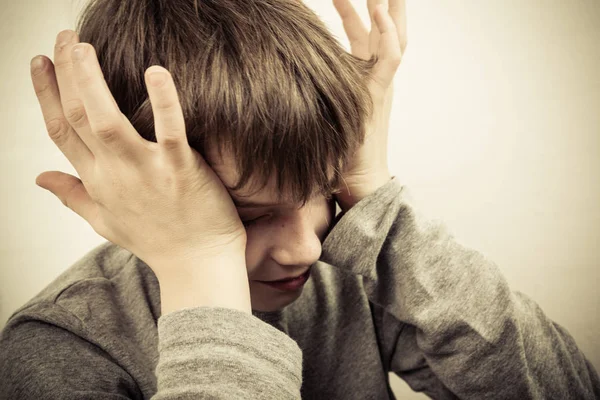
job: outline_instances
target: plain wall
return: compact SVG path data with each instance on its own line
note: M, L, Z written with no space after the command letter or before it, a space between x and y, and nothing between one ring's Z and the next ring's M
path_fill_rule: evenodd
M566 328L596 368L600 367L600 320L598 288L600 266L600 1L533 0L524 1L488 0L438 1L408 0L408 47L396 79L389 153L391 171L409 187L425 215L444 220L460 242L481 252L496 262L514 290L522 291L535 300L549 317ZM0 0L0 76L0 119L2 123L0 169L2 192L0 212L0 329L11 313L87 252L103 241L84 220L34 183L35 177L45 170L61 170L75 175L74 169L48 137L30 79L29 62L35 55L44 54L52 58L55 36L61 29L73 29L80 2L62 0L14 1ZM336 36L350 49L339 18L331 1L305 1L324 19ZM393 376L394 392L406 399L427 398L411 392L407 385ZM365 0L352 1L368 24Z

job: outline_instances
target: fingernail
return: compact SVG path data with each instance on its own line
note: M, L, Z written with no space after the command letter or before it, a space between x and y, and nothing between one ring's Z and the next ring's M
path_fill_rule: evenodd
M30 65L32 73L35 75L39 74L43 69L45 64L44 59L41 57L36 57L31 60L31 61Z
M79 44L79 45L74 46L73 50L72 55L73 60L78 61L82 60L86 52L86 46L84 45Z

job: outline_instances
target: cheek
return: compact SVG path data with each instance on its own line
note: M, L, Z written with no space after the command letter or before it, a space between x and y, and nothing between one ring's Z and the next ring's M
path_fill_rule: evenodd
M264 219L260 220L246 228L247 237L246 254L246 259L247 269L249 272L256 271L260 266L268 257L268 251L279 238L286 236L286 229L293 229L291 219L286 222L283 218L273 215ZM329 200L323 199L319 203L314 205L310 211L301 218L309 218L309 223L304 225L304 229L311 229L313 233L318 237L321 243L325 240L336 214L336 203L334 199Z

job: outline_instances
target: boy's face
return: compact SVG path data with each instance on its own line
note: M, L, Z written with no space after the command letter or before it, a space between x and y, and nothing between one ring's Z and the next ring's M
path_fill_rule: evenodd
M302 288L292 292L279 291L259 281L270 281L300 275L319 259L322 250L321 245L325 238L335 215L335 200L320 196L314 198L301 209L299 204L276 204L268 206L237 207L240 219L245 222L247 235L246 260L250 288L252 308L258 311L273 311L281 309L296 300L302 294ZM227 187L233 187L238 177L232 158L227 154L223 154L224 159L219 159L217 152L208 152L207 159L215 172ZM235 203L238 199L246 202L261 203L273 203L277 201L275 181L271 179L266 187L249 197L240 198L252 192L244 189L237 192L228 191Z

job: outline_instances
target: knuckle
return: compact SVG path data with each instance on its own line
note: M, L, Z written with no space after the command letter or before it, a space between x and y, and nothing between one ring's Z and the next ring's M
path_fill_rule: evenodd
M170 101L159 100L156 104L155 109L164 113L168 113L175 112L177 108L177 103Z
M38 99L44 100L48 98L52 97L53 93L51 84L47 82L40 82L34 86L35 92Z
M169 150L174 150L179 148L182 144L182 140L180 137L173 135L167 135L169 136L164 136L161 140L163 147Z
M87 117L84 106L79 105L78 106L67 108L65 112L65 117L74 128L79 128L87 124Z
M118 136L118 132L119 128L118 124L111 121L106 121L96 125L93 130L96 135L97 136L104 141L111 142L115 140Z
M67 124L61 119L57 118L51 120L46 123L47 131L50 138L59 146L65 143L67 139L67 134L69 130Z

